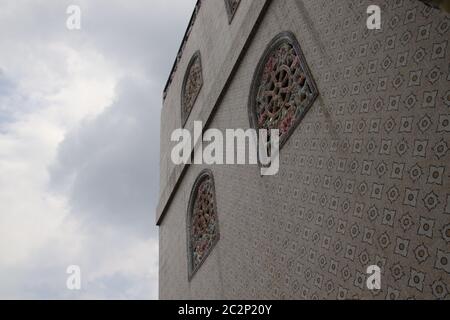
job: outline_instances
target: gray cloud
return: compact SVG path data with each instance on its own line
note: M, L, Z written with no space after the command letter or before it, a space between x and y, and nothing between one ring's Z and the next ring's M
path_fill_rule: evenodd
M7 111L8 107L7 106L9 98L9 96L12 96L12 92L14 91L15 86L12 81L8 78L6 76L2 70L1 68L0 71L0 124L1 124L12 120L12 115L8 112ZM2 132L1 129L0 132Z
M17 119L19 115L27 111L32 105L26 96L20 93L14 80L11 78L0 67L0 133L5 132L5 130L2 130L2 123L4 124L9 123Z
M8 78L7 77L3 70L0 67L0 96L5 96L10 95L13 90L15 87L14 83Z
M103 113L91 121L84 122L74 130L68 133L58 150L57 162L50 168L52 187L64 187L69 184L70 203L74 213L82 217L84 223L94 228L100 224L106 224L121 228L130 228L130 232L155 235L153 208L157 200L158 180L159 110L148 93L151 88L149 81L128 78L121 81L117 88L117 100Z
M125 7L122 1L117 0L113 1L99 0L100 1L85 2L86 8L84 12L83 28L88 35L86 43L96 47L109 57L114 57L118 62L138 69L143 73L155 79L164 84L174 61L195 2L194 0L186 1L128 1ZM162 92L157 92L159 98Z

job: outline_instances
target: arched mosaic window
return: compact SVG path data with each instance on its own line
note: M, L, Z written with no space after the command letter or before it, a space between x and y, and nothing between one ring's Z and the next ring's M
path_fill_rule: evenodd
M227 11L229 22L230 24L236 12L241 0L225 0L225 3Z
M182 88L181 105L182 111L181 109L182 125L184 126L194 105L203 84L202 68L200 52L198 50L193 56L190 61L188 65L186 73L184 78Z
M196 180L190 195L187 218L188 232L188 250L189 280L200 267L207 257L219 239L219 231L217 209L215 194L215 188L213 176L211 170L203 170Z
M253 80L249 100L249 116L251 126L256 129L279 129L280 135L280 148L284 145L312 105L318 95L318 90L310 72L300 47L294 35L289 32L283 32L274 38L268 45L259 62Z

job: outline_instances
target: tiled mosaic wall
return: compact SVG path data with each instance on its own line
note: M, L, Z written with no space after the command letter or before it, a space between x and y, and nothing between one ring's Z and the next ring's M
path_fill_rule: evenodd
M192 280L188 281L188 264L186 247L186 212L192 185L203 166L189 167L160 225L160 298L182 298L369 299L404 299L415 298L450 299L450 46L450 16L412 0L381 1L275 0L270 6L210 125L219 129L249 127L247 104L253 75L266 45L281 31L291 31L296 35L319 91L319 97L281 151L280 173L275 177L260 177L258 168L253 166L222 166L210 167L214 175L220 231L220 240ZM382 6L382 31L370 31L365 28L366 7L374 2ZM382 268L381 291L371 291L365 287L367 265L378 264ZM180 106L170 105L163 112ZM205 80L209 71L204 67Z

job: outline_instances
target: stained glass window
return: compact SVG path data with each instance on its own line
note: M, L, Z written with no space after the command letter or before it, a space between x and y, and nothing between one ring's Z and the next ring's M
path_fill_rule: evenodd
M279 129L280 137L280 149L293 132L312 105L318 95L318 90L310 72L300 47L294 35L289 32L283 32L277 36L270 42L258 64L251 88L249 107L249 114L251 125L256 129Z
M203 84L202 68L200 52L198 50L193 56L190 61L185 75L182 87L181 108L182 125L184 126L191 112Z
M189 277L191 278L203 263L215 245L219 238L219 232L216 200L215 195L215 188L213 176L211 170L205 170L199 175L194 184L190 197L188 211L188 244L189 266Z

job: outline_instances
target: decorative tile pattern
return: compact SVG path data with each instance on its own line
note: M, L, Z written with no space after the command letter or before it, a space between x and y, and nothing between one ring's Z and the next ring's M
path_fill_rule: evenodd
M228 19L230 23L231 23L241 1L242 0L225 0L225 3L227 11Z
M219 238L219 231L218 220L215 196L215 189L213 176L211 171L205 169L199 176L194 184L190 198L188 210L188 245L189 277L191 278L205 260Z
M314 102L318 95L317 89L299 45L294 35L288 32L283 32L277 36L270 42L259 63L254 78L250 94L249 111L250 122L254 128L261 129L279 129L280 135L280 147L284 144L300 122Z
M365 4L358 1L335 2L338 7L330 11L327 1L315 6L314 10L323 12L319 22L328 60L308 61L318 75L326 104L313 106L299 128L291 137L281 153L280 176L267 183L261 193L265 203L279 203L281 208L255 208L264 212L260 225L257 218L251 220L259 226L258 234L264 234L263 229L271 230L257 239L261 246L270 246L268 258L273 257L275 261L268 264L286 276L286 282L279 283L277 297L344 299L374 298L381 299L408 299L413 298L450 299L450 191L449 167L450 155L450 112L448 102L450 48L449 44L450 20L447 15L416 2L404 1L385 1L382 8L387 25L381 33L374 33L357 27L357 19L363 21ZM382 268L382 290L372 292L365 287L366 269L372 263ZM299 260L301 274L295 277L288 264L290 259ZM329 25L328 16L341 11L341 16L335 24ZM271 288L257 286L257 290L269 290L272 298L275 294ZM346 10L361 14L345 18ZM270 247L271 239L281 239ZM272 219L275 223L262 227ZM308 48L312 56L315 48ZM295 245L297 249L293 252L289 249ZM289 233L287 224L293 225ZM273 194L274 189L281 192ZM353 18L355 27L350 23Z
M302 45L321 91L322 103L316 102L286 143L280 155L280 171L278 176L266 179L252 176L240 170L240 182L228 187L237 191L227 195L226 200L233 199L233 205L222 208L230 224L232 243L239 244L239 252L234 250L225 268L230 272L227 298L244 297L287 299L450 299L450 154L449 110L450 47L447 43L450 35L450 20L446 13L424 6L420 1L381 1L385 24L382 32L371 32L364 28L365 10L370 1L333 1L310 1L308 11L315 12L313 20L317 26L326 54L320 54L317 39ZM382 272L382 290L368 291L366 268L373 264L380 265ZM235 269L232 264L239 258L242 266ZM257 294L252 297L250 285ZM242 226L249 228L245 236ZM330 17L337 16L330 24Z
M181 109L182 125L184 126L189 116L202 87L203 83L201 56L198 50L191 59L186 72L184 79L182 88L181 105Z

